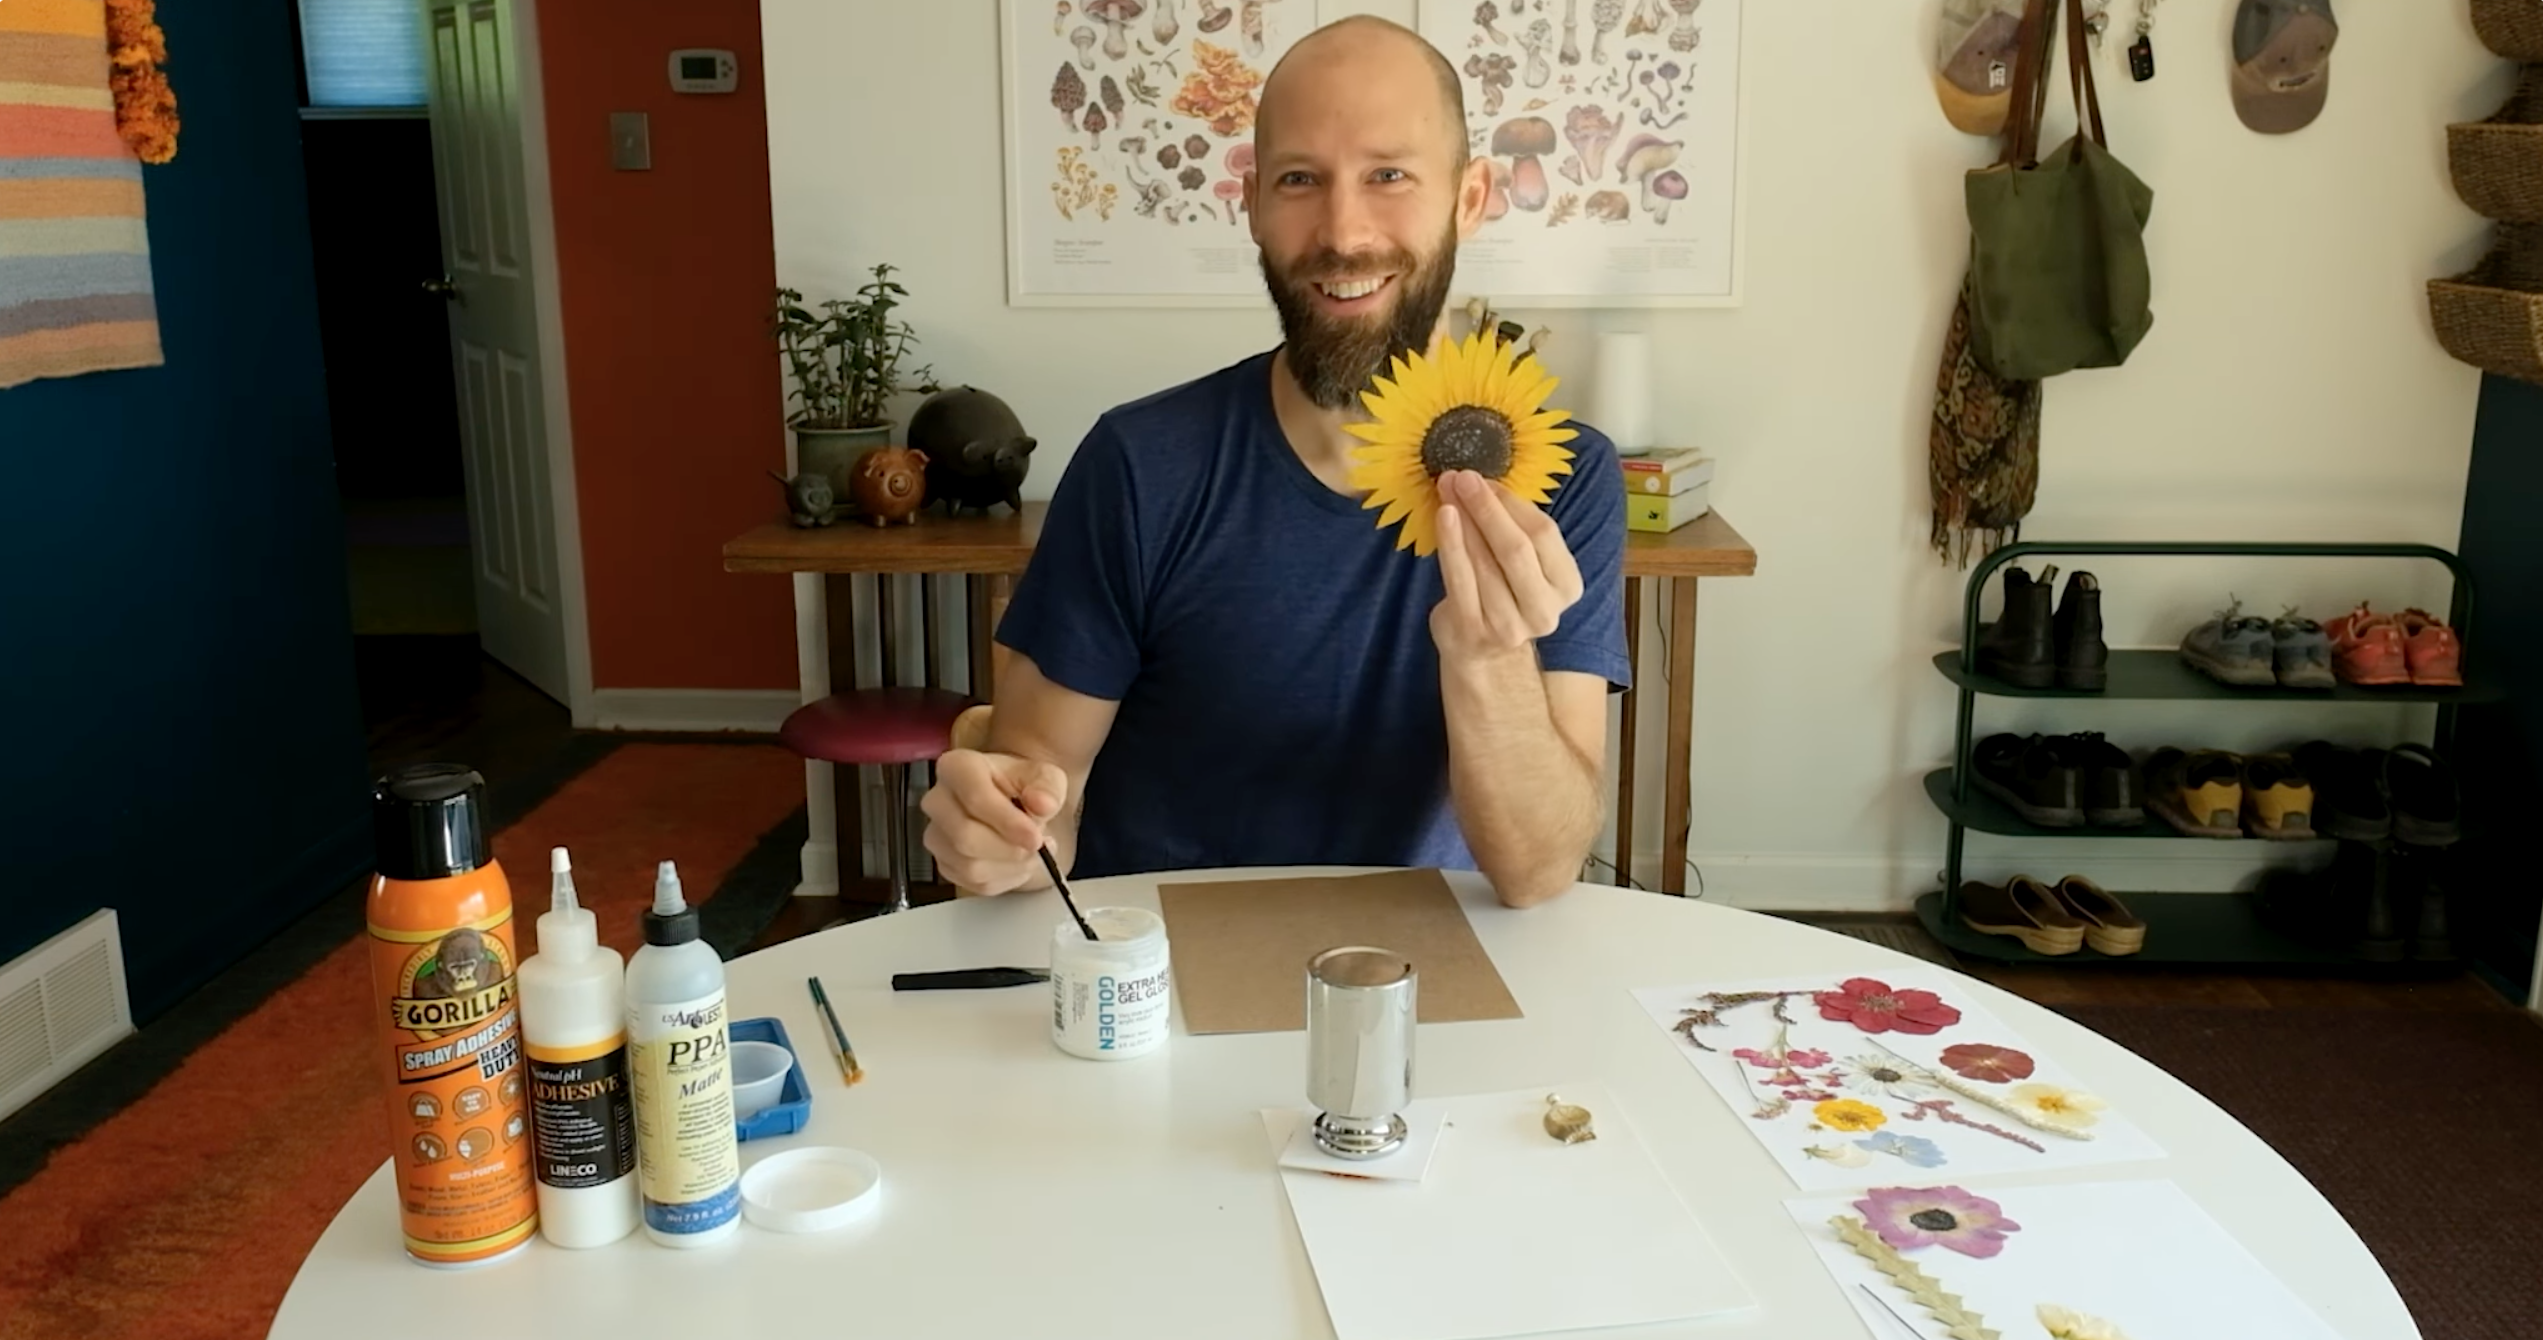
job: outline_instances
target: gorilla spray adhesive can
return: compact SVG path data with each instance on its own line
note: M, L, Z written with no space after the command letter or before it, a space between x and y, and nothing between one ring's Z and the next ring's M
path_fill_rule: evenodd
M375 783L372 799L378 870L366 903L373 985L388 1075L388 1117L405 1249L416 1262L439 1267L467 1267L501 1258L525 1246L537 1227L533 1150L517 997L513 910L506 876L491 856L482 777L464 765L424 764L398 769Z

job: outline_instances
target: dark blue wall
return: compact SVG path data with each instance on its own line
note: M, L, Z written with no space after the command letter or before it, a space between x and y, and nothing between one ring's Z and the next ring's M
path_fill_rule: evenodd
M363 731L356 691L302 177L289 0L238 4L160 6L183 123L177 159L144 173L166 367L41 381L0 392L0 701L9 718L0 817L7 873L0 876L0 962L106 905L119 910L136 1017L148 1019L364 869L369 859Z
M2543 912L2543 875L2522 839L2535 828L2543 771L2543 520L2543 387L2486 375L2479 404L2459 552L2472 570L2478 603L2464 642L2470 669L2479 679L2507 686L2506 702L2463 709L2456 748L2474 829L2456 892L2460 944L2474 952L2512 994L2522 999L2533 965L2538 914Z

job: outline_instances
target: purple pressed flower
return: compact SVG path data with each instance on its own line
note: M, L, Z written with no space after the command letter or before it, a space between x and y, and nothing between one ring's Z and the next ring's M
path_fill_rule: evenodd
M1955 1186L1925 1188L1873 1188L1866 1199L1852 1203L1875 1233L1891 1247L1904 1253L1937 1244L1972 1258L1993 1258L2003 1249L2005 1234L2019 1230L2020 1225L2003 1217L2000 1205Z

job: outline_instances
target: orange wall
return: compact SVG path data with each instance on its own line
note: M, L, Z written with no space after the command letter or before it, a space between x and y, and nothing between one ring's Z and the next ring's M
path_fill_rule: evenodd
M765 472L785 468L780 371L766 321L775 281L758 0L684 0L676 5L629 5L623 0L541 0L537 3L593 674L597 688L793 689L797 684L790 586L785 580L723 573L718 550L727 537L782 512L781 491ZM727 48L737 54L739 89L731 95L677 95L668 86L667 53L681 47ZM653 169L625 173L609 167L608 115L619 110L649 113Z

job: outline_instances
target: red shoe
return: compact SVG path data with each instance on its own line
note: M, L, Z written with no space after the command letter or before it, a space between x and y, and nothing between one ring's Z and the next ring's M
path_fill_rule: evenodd
M2325 624L2324 631L2331 641L2334 669L2341 681L2360 686L2399 686L2413 683L2403 630L2390 617L2373 614L2364 601L2355 611Z
M2463 682L2460 671L2461 644L2452 629L2425 611L2413 608L2394 618L2405 639L2407 667L2411 682L2419 686L2460 687Z

